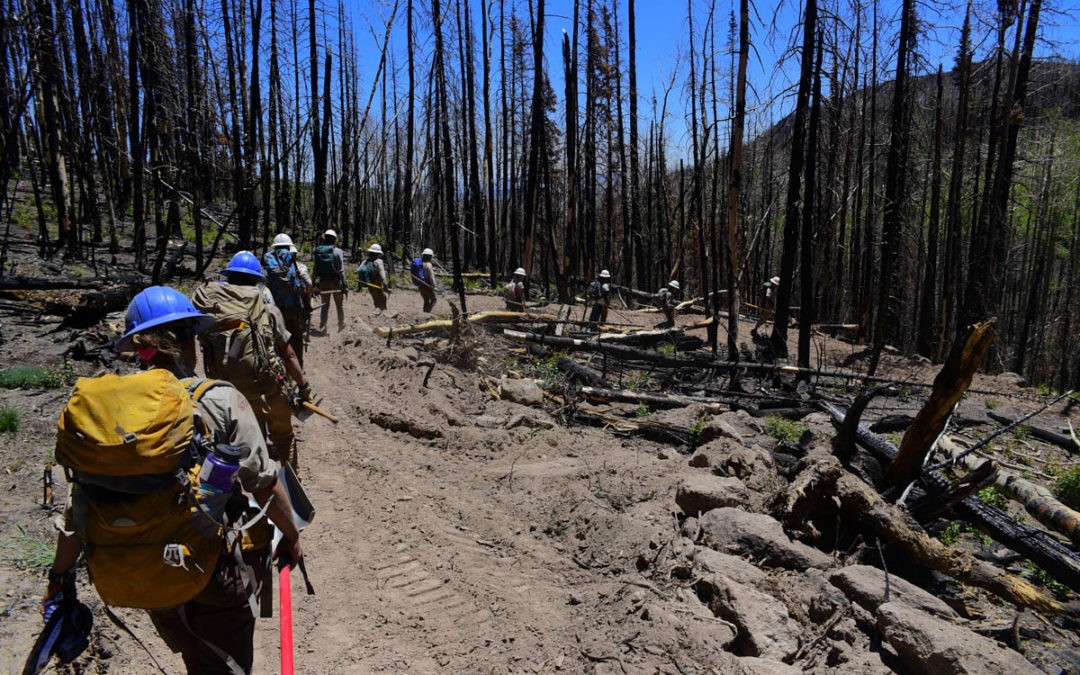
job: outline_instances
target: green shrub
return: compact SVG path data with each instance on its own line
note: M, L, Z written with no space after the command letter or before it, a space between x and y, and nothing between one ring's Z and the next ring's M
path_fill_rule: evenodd
M16 432L19 428L19 416L18 411L15 407L2 406L0 409L0 432Z
M74 378L74 372L70 365L66 365L62 368L49 369L33 366L17 366L0 371L0 388L13 389L19 388L38 389L59 388L72 382Z
M778 415L770 415L766 417L765 427L768 434L779 440L793 443L797 443L804 433L808 430L808 426L800 422L790 420Z
M676 356L676 348L675 344L671 343L664 343L657 346L657 351L662 354L668 356Z
M1068 593L1068 588L1063 584L1054 579L1050 574L1040 567L1034 564L1029 562L1026 567L1026 575L1034 584L1045 588L1060 598L1064 598Z
M947 546L952 546L957 542L965 530L963 524L956 522L951 522L937 535L940 541Z
M640 403L635 411L635 417L639 419L644 419L649 417L652 413L650 407L645 403Z
M1060 474L1057 478L1053 490L1054 494L1066 505L1075 510L1080 510L1080 468L1074 468Z
M625 388L634 391L645 391L650 389L650 377L647 372L634 370L630 372L625 378L623 383Z
M989 398L985 400L985 404L988 409L993 410L997 408L1001 405L1001 401L997 399L993 398Z
M996 508L1003 509L1007 506L1007 499L996 486L992 485L978 491L978 497L987 504Z

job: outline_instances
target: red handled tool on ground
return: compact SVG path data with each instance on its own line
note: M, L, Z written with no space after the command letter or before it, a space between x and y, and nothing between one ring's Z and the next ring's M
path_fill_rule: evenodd
M279 611L281 667L281 675L293 675L294 671L291 588L291 568L295 563L299 567L305 583L307 595L314 595L314 590L309 580L303 556L299 561L295 561L286 553L278 553L277 564L279 572ZM289 498L294 520L299 531L303 531L314 518L315 510L293 470L287 463L279 467L278 478ZM276 551L281 538L281 532L275 528L273 547Z

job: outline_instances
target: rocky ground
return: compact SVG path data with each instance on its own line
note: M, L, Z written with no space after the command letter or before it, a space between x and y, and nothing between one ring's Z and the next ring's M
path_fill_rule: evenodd
M345 331L313 335L305 367L323 406L341 418L337 426L315 415L298 421L301 476L319 515L303 541L316 596L304 596L299 582L292 584L297 671L315 673L700 673L1077 672L1080 646L1074 620L1018 611L984 593L908 565L889 565L887 597L882 561L893 562L888 543L866 538L840 552L794 539L768 513L768 502L788 485L776 472L766 422L743 411L707 415L696 450L615 435L608 429L562 425L564 400L509 381L537 376L538 370L522 348L480 330L451 352L444 337L377 338L372 329L422 320L419 295L405 288L390 296L391 312L375 316L368 296L349 295ZM17 408L23 425L17 433L0 433L0 672L18 672L40 624L38 605L43 584L29 543L50 541L49 512L41 508L41 475L67 390L0 390L0 404ZM95 609L94 642L71 672L182 672L180 660L166 650L141 612L118 610L137 640L108 621L83 574L80 596ZM58 368L72 343L91 347L119 331L119 314L89 330L60 329L54 317L0 318L0 367L28 363ZM986 410L1016 416L1045 398L1010 378L978 377L969 396L959 413L981 423L964 431L976 439L993 429ZM256 673L278 672L277 620L262 620L256 634ZM915 389L872 405L867 418L917 411L926 391ZM937 369L891 355L884 366L892 376L929 382ZM1036 472L1067 463L1068 458L1031 438L1017 452L1033 456ZM834 432L825 414L813 413L805 421L824 449ZM856 348L819 338L832 368ZM652 413L651 418L676 422L702 418L701 409ZM499 308L496 297L469 296L470 311ZM1058 431L1066 423L1058 405L1039 420ZM651 324L656 316L623 311L612 320ZM974 550L986 546L961 529L956 544ZM87 375L100 365L74 360L74 370ZM449 312L444 298L435 313Z

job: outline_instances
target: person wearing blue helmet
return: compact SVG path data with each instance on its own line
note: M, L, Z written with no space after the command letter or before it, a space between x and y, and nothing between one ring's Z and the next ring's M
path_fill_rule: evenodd
M188 298L175 289L157 286L144 289L130 302L125 319L125 332L117 346L120 351L135 351L148 369L162 369L181 379L189 391L200 391L192 400L215 441L238 448L241 461L237 475L241 487L266 509L266 515L284 534L277 551L297 562L302 555L298 530L283 486L277 482L277 464L271 459L258 422L242 394L226 382L194 379L196 336L211 327L213 319L199 311ZM221 553L210 581L197 595L177 607L147 610L159 634L174 652L180 652L189 673L230 672L250 672L253 664L253 639L255 619L248 600L249 593L256 597L271 558L268 538L254 546L245 547L239 557ZM76 562L83 547L78 524L88 516L80 514L88 500L77 481L71 485L67 508L56 520L58 535L56 551L43 600L43 609L49 611L56 598L73 591ZM236 585L244 577L249 583ZM103 490L95 486L95 495Z
M274 456L298 470L291 406L287 395L285 377L291 378L298 385L300 399L311 401L313 395L290 340L292 336L278 307L271 301L266 301L258 285L264 277L262 265L252 252L242 251L235 254L225 269L226 282L202 285L193 295L194 306L215 318L215 325L201 339L207 375L230 381L247 398L273 446Z

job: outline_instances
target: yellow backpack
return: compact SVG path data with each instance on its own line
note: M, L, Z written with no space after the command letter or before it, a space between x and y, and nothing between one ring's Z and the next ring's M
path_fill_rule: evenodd
M74 484L72 509L76 531L83 543L91 579L102 600L108 605L152 609L172 607L190 600L206 587L225 548L225 529L201 508L196 496L203 441L208 442L208 432L197 413L195 399L183 383L166 370L154 369L130 375L80 378L59 418L56 457Z

